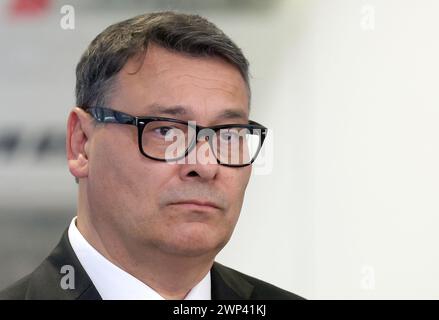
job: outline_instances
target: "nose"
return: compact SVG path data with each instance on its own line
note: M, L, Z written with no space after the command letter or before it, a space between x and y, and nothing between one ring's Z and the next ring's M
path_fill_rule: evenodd
M217 162L215 155L214 155L209 143L209 135L197 142L197 143L189 152L185 159L184 163L180 165L180 176L182 180L189 180L196 179L206 181L212 180L217 176L220 166Z

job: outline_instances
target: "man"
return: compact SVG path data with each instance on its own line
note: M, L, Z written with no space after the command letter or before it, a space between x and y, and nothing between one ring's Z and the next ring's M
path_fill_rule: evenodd
M76 106L70 113L67 126L67 154L69 170L79 184L77 215L55 249L35 271L0 294L2 299L295 299L299 296L226 267L213 260L229 240L238 218L251 172L251 165L262 146L266 132L265 127L249 120L250 92L247 61L238 47L218 28L200 16L162 12L135 17L110 26L93 40L77 65Z

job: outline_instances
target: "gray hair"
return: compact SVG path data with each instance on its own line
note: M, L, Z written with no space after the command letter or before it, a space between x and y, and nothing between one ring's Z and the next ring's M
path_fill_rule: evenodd
M119 22L108 27L92 41L82 56L76 68L76 105L84 109L97 105L105 105L114 85L116 76L129 59L145 53L150 42L172 51L196 57L221 57L237 68L245 81L250 99L249 71L249 63L238 46L215 25L199 15L178 13L167 11L144 14Z

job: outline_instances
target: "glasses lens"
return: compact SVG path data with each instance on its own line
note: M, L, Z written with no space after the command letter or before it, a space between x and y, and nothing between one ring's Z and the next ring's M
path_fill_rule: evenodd
M251 163L252 161L257 155L261 146L261 136L262 134L260 129L254 129L235 127L222 129L216 132L216 139L213 139L213 148L216 156L220 163L230 165L243 165Z
M190 127L186 124L182 124L169 121L152 121L147 124L144 129L142 135L142 143L143 151L149 156L160 159L172 161L184 157L187 146L192 142L195 137L195 129Z

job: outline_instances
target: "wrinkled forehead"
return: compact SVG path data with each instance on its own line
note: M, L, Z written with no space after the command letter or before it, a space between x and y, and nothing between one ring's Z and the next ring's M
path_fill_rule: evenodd
M234 120L248 121L249 113L249 99L247 86L238 69L221 58L213 57L192 57L170 51L157 46L151 46L141 58L137 57L128 61L117 77L117 83L111 97L111 105L122 111L138 115L151 115L178 116L186 119L193 118L209 122L213 121Z

